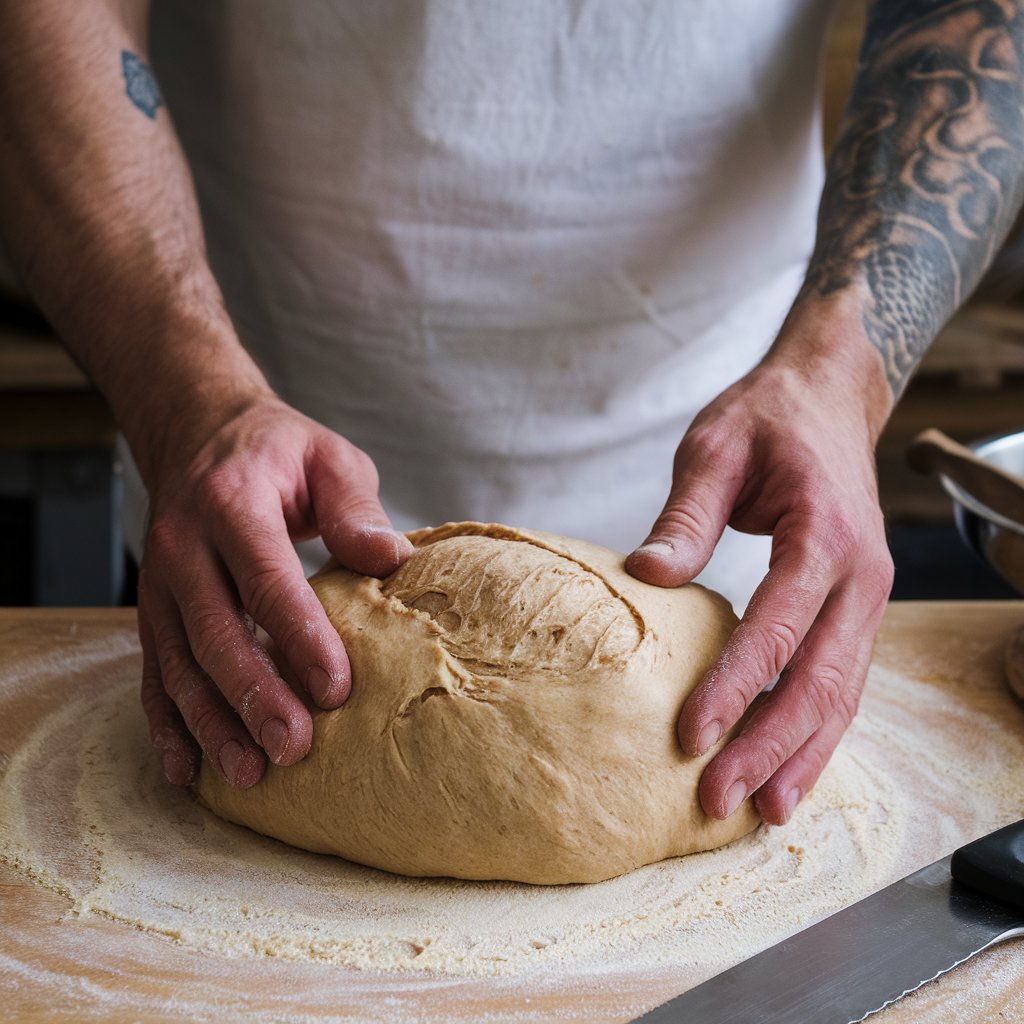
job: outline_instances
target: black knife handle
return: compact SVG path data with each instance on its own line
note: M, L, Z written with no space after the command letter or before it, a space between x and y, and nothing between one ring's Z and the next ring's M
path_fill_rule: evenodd
M1024 910L1024 819L996 831L956 850L952 856L951 873L954 879L1003 903Z

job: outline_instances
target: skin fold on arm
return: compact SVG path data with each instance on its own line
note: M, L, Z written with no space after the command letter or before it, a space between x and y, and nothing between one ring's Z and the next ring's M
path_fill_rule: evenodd
M1017 216L1024 192L1024 4L1004 0L876 0L869 12L860 61L839 139L831 155L819 215L816 244L799 297L765 360L700 414L678 448L670 497L647 540L627 561L631 572L653 583L676 586L702 569L725 525L774 536L770 567L722 658L687 701L678 724L681 746L693 754L707 749L781 672L778 683L732 742L710 763L701 781L700 796L707 813L723 818L751 793L765 821L783 823L814 784L856 712L893 574L877 497L873 450L884 421L935 334L976 285Z

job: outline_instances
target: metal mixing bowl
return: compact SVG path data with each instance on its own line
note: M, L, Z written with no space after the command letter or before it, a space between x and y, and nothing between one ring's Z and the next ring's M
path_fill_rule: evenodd
M965 543L985 560L1012 586L1020 593L1024 595L1024 524L1006 518L988 508L945 476L940 474L941 484L953 500L956 524ZM1004 470L1024 478L1024 430L976 441L968 446L983 459Z

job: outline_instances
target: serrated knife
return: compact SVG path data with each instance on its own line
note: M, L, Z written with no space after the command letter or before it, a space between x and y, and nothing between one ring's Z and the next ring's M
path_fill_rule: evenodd
M998 942L1024 934L1024 819L976 841L756 955L636 1019L637 1024L855 1024Z

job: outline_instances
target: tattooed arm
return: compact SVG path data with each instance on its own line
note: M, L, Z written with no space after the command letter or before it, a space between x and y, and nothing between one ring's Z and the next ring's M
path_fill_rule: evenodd
M897 397L936 333L978 282L1014 222L1024 194L1024 89L1020 72L1024 54L1024 6L1012 0L933 2L894 0L875 3L871 11L857 75L840 136L832 155L820 212L818 240L802 295L810 298L860 286L867 291L862 315L864 330L884 359L887 379Z
M699 414L677 451L672 492L647 541L626 562L632 573L654 584L676 585L700 572L727 523L742 531L773 534L771 566L721 659L690 697L679 720L679 738L685 751L699 754L738 721L755 696L781 673L778 685L704 773L699 794L707 812L722 818L751 793L764 820L781 824L811 788L855 714L893 574L877 497L873 448L892 406L936 332L975 286L1016 216L1024 191L1024 0L877 0L871 9L858 70L840 138L831 157L820 209L816 245L800 295L763 363Z
M377 473L364 453L281 403L239 343L209 267L191 178L146 56L147 0L0 0L0 139L0 229L37 302L111 404L144 476L150 495L150 520L139 588L139 628L143 654L143 696L152 736L170 781L185 785L196 771L200 746L231 782L249 786L261 776L267 757L288 765L307 753L313 723L302 699L284 682L252 635L250 616L267 630L286 657L291 674L321 707L338 706L349 692L349 667L342 644L305 580L289 536L321 534L339 561L366 573L390 572L411 547L392 531L376 497Z

